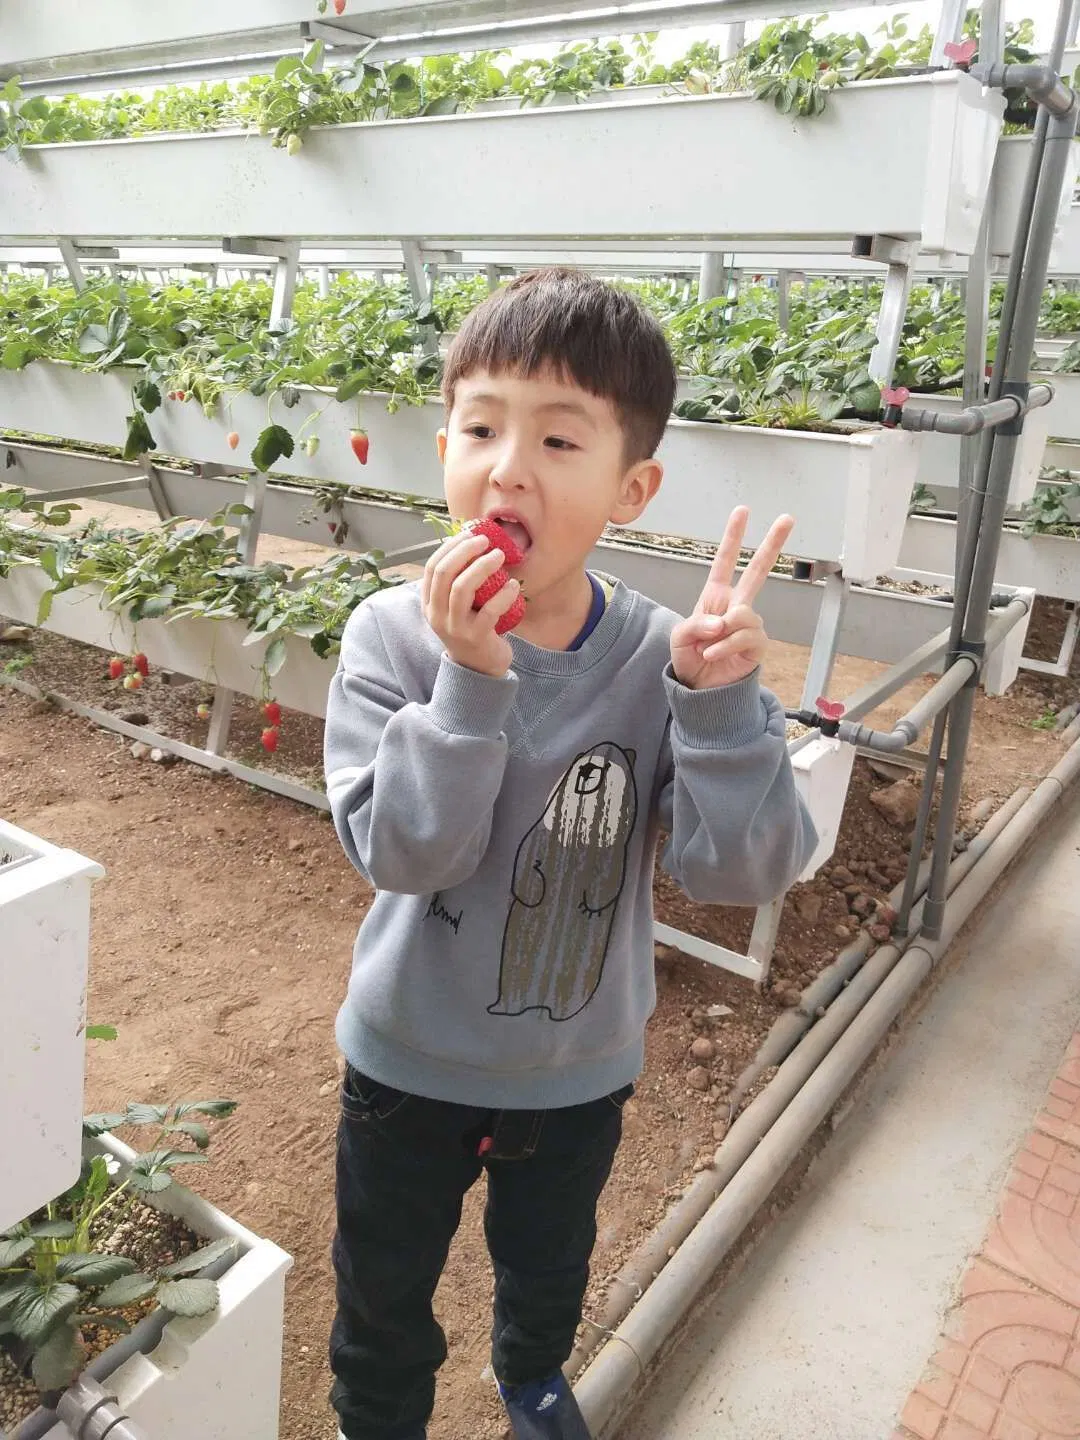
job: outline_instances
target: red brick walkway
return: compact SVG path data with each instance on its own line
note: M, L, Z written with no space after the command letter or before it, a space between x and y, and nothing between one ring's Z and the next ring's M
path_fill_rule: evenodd
M1080 1435L1080 1031L1074 1037L1033 1128L1017 1156L990 1231L963 1279L960 1302L950 1314L938 1351L904 1409L893 1440L1076 1440Z

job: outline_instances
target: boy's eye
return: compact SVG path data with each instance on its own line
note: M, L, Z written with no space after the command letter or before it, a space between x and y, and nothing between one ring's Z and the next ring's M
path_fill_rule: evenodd
M478 423L466 426L466 432L475 438L482 439L492 438L494 432L491 426Z
M563 450L574 450L578 448L574 443L562 437L553 436L549 436L545 439L544 444L552 448Z

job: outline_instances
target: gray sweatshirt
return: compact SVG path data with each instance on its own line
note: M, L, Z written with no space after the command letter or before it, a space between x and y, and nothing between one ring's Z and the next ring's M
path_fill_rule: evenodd
M750 906L769 901L793 883L817 844L812 824L796 792L781 706L752 676L734 685L694 692L674 680L668 650L676 615L618 583L599 623L578 651L548 651L512 635L512 672L496 679L453 664L423 617L418 582L374 594L350 616L328 705L324 744L327 788L336 828L349 859L377 891L356 941L348 993L337 1020L337 1042L350 1063L382 1084L432 1098L493 1109L562 1107L594 1100L636 1079L643 1064L645 1026L655 1004L652 887L658 833L668 834L662 865L694 900Z

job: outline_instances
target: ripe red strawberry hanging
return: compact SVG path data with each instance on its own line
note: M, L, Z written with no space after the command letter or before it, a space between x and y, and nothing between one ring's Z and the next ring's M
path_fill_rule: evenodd
M351 430L350 437L350 445L355 456L361 465L366 465L369 453L370 441L366 432L361 429Z
M263 729L261 735L261 743L264 749L269 753L273 753L278 749L279 731L277 727L271 726Z
M262 705L261 712L269 727L279 727L281 721L282 713L280 704L275 700L269 700Z
M125 667L123 659L119 657L114 657L109 660L108 671L110 679L117 680L121 678L124 674Z
M135 670L141 677L146 678L149 673L149 664L147 656L143 652L139 652L132 656L132 664Z

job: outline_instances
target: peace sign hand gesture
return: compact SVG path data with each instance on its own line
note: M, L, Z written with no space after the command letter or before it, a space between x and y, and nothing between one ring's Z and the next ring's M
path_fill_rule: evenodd
M763 658L769 641L760 616L753 610L753 602L778 559L795 525L793 517L785 515L776 519L736 585L733 581L749 516L747 507L738 507L732 512L694 613L675 627L671 636L671 662L676 679L687 688L698 690L733 684L751 674Z

